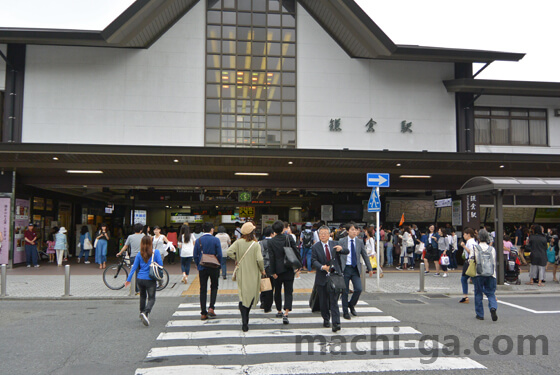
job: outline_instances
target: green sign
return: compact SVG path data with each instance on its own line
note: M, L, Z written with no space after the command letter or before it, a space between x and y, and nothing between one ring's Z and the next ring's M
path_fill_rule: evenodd
M251 200L251 192L249 191L241 191L240 193L239 191L238 200L240 202L250 202Z

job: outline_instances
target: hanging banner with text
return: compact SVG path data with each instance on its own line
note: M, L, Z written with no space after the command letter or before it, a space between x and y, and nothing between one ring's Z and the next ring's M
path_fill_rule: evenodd
M16 264L25 262L26 258L25 253L25 246L24 233L30 221L30 200L16 199L15 215L14 226L15 224L14 235L14 246L13 263Z

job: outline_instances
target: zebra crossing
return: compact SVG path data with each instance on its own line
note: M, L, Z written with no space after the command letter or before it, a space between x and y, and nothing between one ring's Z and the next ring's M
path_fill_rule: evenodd
M198 303L181 303L166 328L158 337L156 346L151 349L145 358L145 366L136 370L135 375L172 375L177 374L202 375L311 374L360 373L373 373L397 371L437 371L486 369L483 365L467 357L454 357L432 354L444 348L442 344L434 340L424 340L421 332L409 326L403 325L394 317L386 315L379 309L361 301L357 307L359 316L342 321L342 330L333 335L330 328L323 327L320 315L311 312L306 301L294 301L294 310L290 312L290 325L282 325L282 319L274 317L274 313L266 313L255 307L250 313L249 332L242 332L240 317L236 302L224 302L217 305L215 310L218 315L215 319L201 321Z

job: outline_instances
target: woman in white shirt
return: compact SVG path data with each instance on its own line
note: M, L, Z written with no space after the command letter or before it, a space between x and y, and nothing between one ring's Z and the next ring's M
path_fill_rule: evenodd
M471 228L466 228L463 232L463 237L467 242L461 242L461 246L463 249L463 254L465 259L462 272L461 281L463 293L463 298L458 302L469 304L468 291L468 282L469 276L465 275L469 265L469 259L474 256L474 248L476 244L475 235L475 231Z
M222 251L222 260L221 262L222 276L224 280L227 279L227 251L231 244L231 240L230 236L226 232L225 227L219 225L218 230L218 234L215 236L220 240Z
M188 224L183 224L180 231L178 245L180 249L181 267L183 275L182 282L187 285L188 277L190 272L191 264L193 257L194 250L195 238L190 232Z
M155 249L159 250L162 260L167 256L168 252L167 250L168 246L168 241L167 237L162 234L161 233L161 229L157 224L153 229L154 235L152 238L153 249Z
M365 242L367 254L370 258L370 262L372 262L374 258L376 258L377 253L376 250L375 242L374 235L375 237L375 232L374 228L370 226L370 227L367 228L366 233L366 244ZM380 273L379 277L381 278L383 277L383 273L379 259L378 258L376 262L377 264L377 268Z

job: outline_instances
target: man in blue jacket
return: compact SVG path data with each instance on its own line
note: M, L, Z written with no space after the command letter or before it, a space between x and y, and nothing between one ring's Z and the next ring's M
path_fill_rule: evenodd
M200 264L202 256L202 254L209 254L217 256L218 264L221 264L222 256L222 252L220 240L213 236L214 228L214 224L208 222L203 224L203 234L200 238L196 240L194 248L194 260L199 272L200 290L201 320L207 320L209 315L211 318L216 316L214 309L217 296L220 268L215 268L205 267ZM211 293L210 302L208 310L206 309L207 295L208 277L211 281Z

